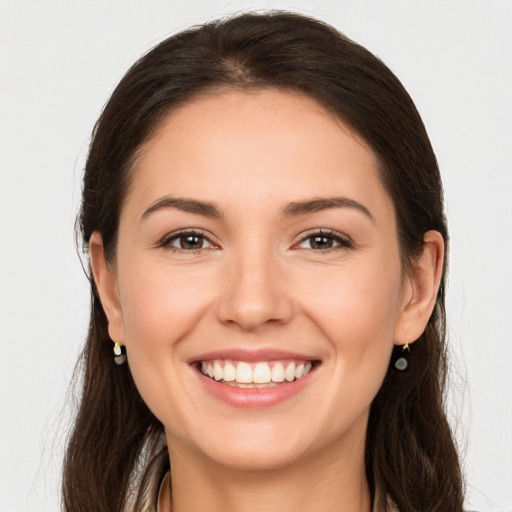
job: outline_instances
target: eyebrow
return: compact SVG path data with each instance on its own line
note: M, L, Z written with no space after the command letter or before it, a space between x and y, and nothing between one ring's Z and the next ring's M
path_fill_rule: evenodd
M202 201L186 198L178 198L167 196L160 199L146 210L142 215L142 219L144 219L154 212L161 209L168 208L174 208L186 212L213 218L223 218L223 214L215 204L211 202Z
M315 199L289 203L284 209L282 213L283 217L295 217L334 208L352 208L361 212L371 219L374 223L376 221L367 207L356 201L345 197L328 197L326 198L315 198Z
M375 222L374 218L368 208L356 201L345 197L329 197L325 198L317 198L289 203L283 209L281 213L283 218L296 217L329 209L340 208L352 208L361 212ZM160 199L143 212L142 219L144 219L154 212L166 208L174 208L186 212L207 217L218 219L224 218L224 215L214 202L210 202L187 198L179 198L167 196Z

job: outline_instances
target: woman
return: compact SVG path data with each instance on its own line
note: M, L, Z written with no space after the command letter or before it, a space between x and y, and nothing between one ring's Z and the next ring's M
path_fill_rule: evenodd
M91 262L92 309L89 335L83 356L84 382L82 401L65 460L64 510L133 510L186 511L215 510L430 511L463 510L462 482L456 451L442 405L446 367L444 337L444 275L447 238L440 178L435 157L417 110L398 80L378 59L325 24L293 13L245 14L185 31L162 42L132 67L115 90L95 128L85 172L80 228Z

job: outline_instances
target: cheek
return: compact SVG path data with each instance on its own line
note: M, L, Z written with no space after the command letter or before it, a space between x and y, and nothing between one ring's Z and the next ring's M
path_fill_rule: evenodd
M356 418L366 418L371 404L381 386L387 372L393 347L393 336L398 307L399 297L396 284L399 280L383 278L377 279L376 274L371 280L368 275L355 280L351 278L340 278L336 285L336 293L330 294L318 295L318 300L311 310L316 312L316 325L322 329L322 335L330 341L331 357L327 358L327 364L332 378L325 404L324 414L329 419L330 429L328 435L336 436L340 428L347 429ZM333 403L340 405L335 408L331 407Z
M188 272L176 270L172 271L160 265L150 266L141 264L139 269L132 266L130 273L125 273L127 280L121 284L120 289L123 317L126 333L126 344L128 349L135 350L138 345L150 346L171 345L177 342L191 330L202 315L209 299L208 288L202 275L191 279Z
M306 307L316 316L316 323L328 331L330 339L348 347L352 345L356 348L364 350L365 346L385 341L392 345L393 332L398 315L401 296L401 282L402 278L400 265L375 264L365 266L365 268L353 268L331 272L327 271L323 275L316 275L314 283L303 283L305 288L314 289L316 293L304 294Z
M329 358L340 385L332 388L332 392L337 394L335 399L337 403L345 403L348 396L354 407L366 407L370 404L381 385L386 373L393 346L394 332L400 309L402 273L399 263L392 267L385 263L378 265L369 265L359 272L354 271L333 273L321 279L317 276L315 294L310 294L304 304L304 309L308 311L316 326L320 328L324 337L329 340L333 358Z
M190 273L185 270L171 271L168 266L158 264L152 265L146 261L139 264L133 259L128 263L130 271L122 274L125 279L119 282L119 287L124 325L126 335L125 340L130 369L137 387L149 409L163 422L170 409L173 411L173 422L180 422L179 417L181 409L180 403L188 395L186 387L181 388L183 372L182 341L195 329L207 310L212 287L205 284L205 276L197 276L192 280Z

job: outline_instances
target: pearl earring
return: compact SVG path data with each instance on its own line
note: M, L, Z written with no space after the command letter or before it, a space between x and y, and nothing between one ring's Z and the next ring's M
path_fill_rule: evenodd
M406 371L409 365L407 358L403 355L397 359L394 364L395 368L400 371ZM408 343L405 343L402 347L402 352L406 352L404 351L410 352L410 348Z
M125 351L123 346L116 342L113 349L114 355L114 361L116 365L121 365L125 363L127 359Z

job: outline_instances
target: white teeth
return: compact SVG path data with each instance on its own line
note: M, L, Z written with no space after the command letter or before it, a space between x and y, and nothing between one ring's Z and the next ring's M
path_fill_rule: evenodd
M236 371L236 381L239 383L252 383L253 381L252 370L249 364L244 362L240 362L237 366Z
M285 377L288 382L290 382L294 380L295 378L295 364L292 362L290 362L286 368L285 373Z
M285 379L285 372L282 364L281 363L277 363L273 366L272 371L272 381L275 382L283 382Z
M269 365L266 363L258 363L253 370L253 374L252 379L254 383L261 384L267 383L271 382L273 376L273 372L271 372Z
M238 383L238 381L236 385L232 384L236 387L243 388L253 388L256 386L252 383Z
M223 369L219 362L217 361L215 361L214 366L214 377L216 381L222 380L223 376Z
M259 362L250 364L246 362L233 363L229 361L221 360L209 361L201 361L200 369L203 374L217 381L222 381L231 385L241 387L270 387L276 385L285 381L290 382L303 377L311 371L312 365L311 360L297 365L293 360L286 364L278 361L274 362Z
M230 363L226 363L224 367L223 374L223 380L227 382L231 382L235 381L236 377L236 370L234 366Z
M255 383L247 384L241 383L229 382L227 384L233 387L242 388L264 388L277 386L279 384L271 382L264 384L259 384Z

